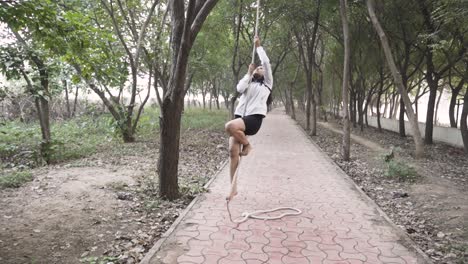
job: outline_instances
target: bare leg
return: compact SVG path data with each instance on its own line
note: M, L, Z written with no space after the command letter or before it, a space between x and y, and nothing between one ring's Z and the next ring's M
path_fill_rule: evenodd
M228 122L225 126L225 128L226 132L230 134L235 140L241 144L242 144L242 152L239 154L242 156L246 156L252 149L252 148L245 134L245 125L243 120L239 118L238 118Z
M246 144L248 145L243 145L242 150L240 154L242 156L247 156L252 149L252 148L251 144Z
M233 182L234 178L234 176L238 167L240 159L240 150L241 146L239 142L233 137L231 136L229 139L229 145L230 165L230 177L231 183ZM233 195L237 195L237 189L233 189ZM230 200L234 197L228 197L228 200Z

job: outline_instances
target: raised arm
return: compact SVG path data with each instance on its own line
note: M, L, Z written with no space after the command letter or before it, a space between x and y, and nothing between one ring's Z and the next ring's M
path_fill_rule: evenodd
M258 55L261 61L262 65L264 69L264 83L271 88L272 88L273 84L273 79L271 66L270 61L263 47L261 46L260 41L258 37L255 37L255 41L256 49Z

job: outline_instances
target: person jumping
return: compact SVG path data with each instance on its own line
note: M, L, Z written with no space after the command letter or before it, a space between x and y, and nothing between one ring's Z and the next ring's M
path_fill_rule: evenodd
M226 132L230 135L229 142L230 168L230 178L232 182L239 163L240 156L247 156L252 149L252 147L248 140L247 136L255 135L259 131L263 119L266 115L267 111L267 102L272 90L273 80L271 67L269 59L265 51L261 45L259 37L257 35L254 40L256 51L261 61L262 65L257 67L253 63L249 65L248 72L237 84L237 91L242 94L239 100L239 103L235 111L235 118L224 125ZM237 194L236 189L233 195ZM233 197L228 197L229 201Z

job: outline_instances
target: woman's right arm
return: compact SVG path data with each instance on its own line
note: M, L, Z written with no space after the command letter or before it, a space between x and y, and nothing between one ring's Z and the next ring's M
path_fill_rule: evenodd
M237 85L237 90L239 93L243 93L247 88L250 82L250 74L246 74L239 82Z
M253 71L255 70L255 64L250 64L249 67L248 72L239 82L237 86L237 91L240 93L244 93L251 81Z

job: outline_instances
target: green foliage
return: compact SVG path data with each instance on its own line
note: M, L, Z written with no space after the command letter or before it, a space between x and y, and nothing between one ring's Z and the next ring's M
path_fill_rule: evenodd
M46 150L52 164L89 156L103 148L118 147L121 142L117 135L118 130L115 126L113 119L109 114L99 116L89 115L54 123L51 129L53 139ZM33 168L43 164L41 157L41 132L38 124L30 124L17 121L12 121L0 126L0 159L5 168ZM223 110L210 110L194 108L185 109L182 119L182 129L187 130L196 129L217 130L222 129L229 113ZM142 140L154 140L159 132L159 108L146 107L141 117L138 129L138 138Z
M113 142L118 141L111 132L112 128L108 126L109 117L104 115L94 119L87 117L81 118L60 124L54 125L52 128L53 138L55 138L55 142L51 157L53 162L57 162L89 156L97 151L99 147Z
M29 171L11 171L13 172L8 172L3 175L0 175L0 189L5 188L18 188L20 187L25 183L33 180L33 176L31 172Z
M34 167L40 163L41 163L40 154L40 147L41 137L40 130L38 125L27 125L17 121L9 122L0 127L0 158L2 161L3 166L10 167L19 167L17 166Z
M51 128L53 141L49 145L46 150L49 153L43 153L49 156L52 163L55 163L78 158L88 156L96 152L99 147L116 141L115 137L113 137L112 129L109 125L109 117L105 115L96 118L88 117L82 117L66 121L55 123ZM6 166L11 167L24 166L33 168L42 164L40 157L41 137L39 125L28 124L17 121L7 123L0 128L0 158Z
M182 130L198 129L217 130L224 127L224 123L227 121L228 115L227 111L223 110L211 110L199 108L191 108L184 111L182 118Z
M159 130L159 121L160 111L159 107L145 107L144 112L141 116L138 124L137 131L137 136L140 138L144 139L148 139L156 136Z
M228 113L224 110L210 110L199 108L192 108L186 110L182 116L182 129L186 130L195 129L201 129L201 128L209 130L219 130L220 126L222 128L226 122L228 118Z
M394 178L401 182L414 182L418 177L416 170L412 167L403 162L393 160L389 160L387 163L387 170L385 174L389 177Z
M184 130L199 129L216 130L223 127L228 117L227 111L223 110L212 110L200 108L188 108L183 111L181 127ZM139 138L147 139L156 135L159 130L159 108L147 107L144 113L141 117L137 130Z

